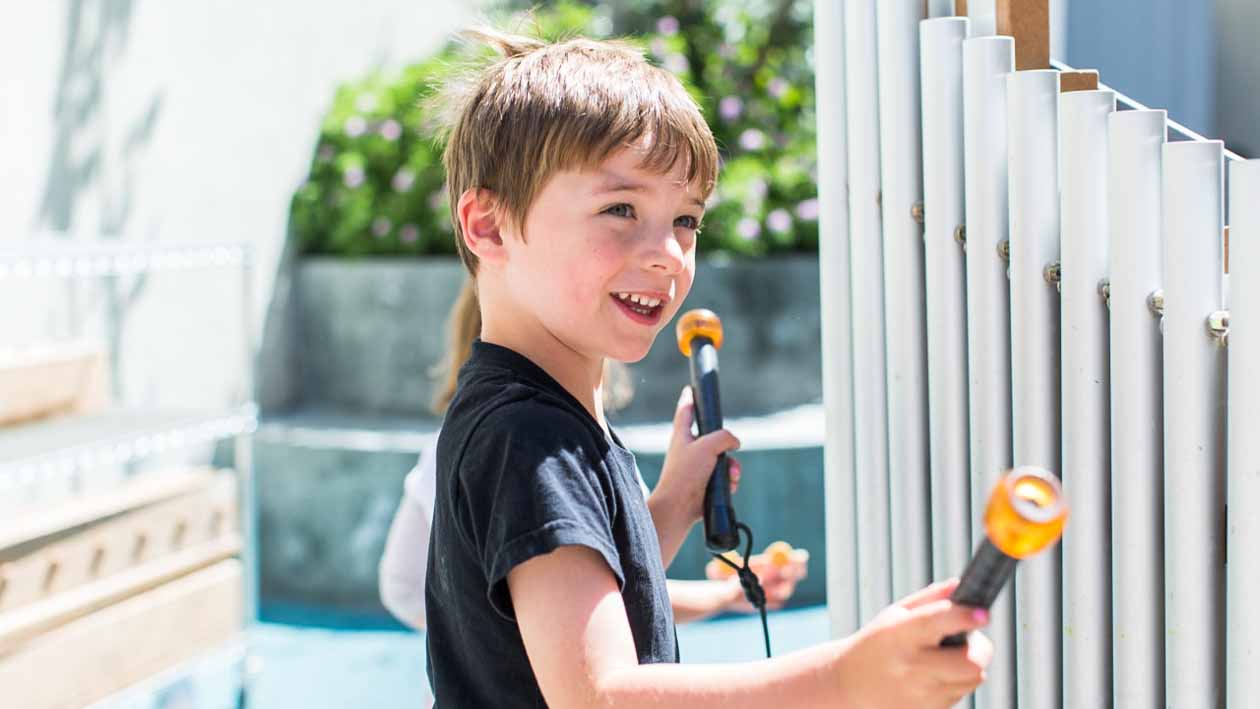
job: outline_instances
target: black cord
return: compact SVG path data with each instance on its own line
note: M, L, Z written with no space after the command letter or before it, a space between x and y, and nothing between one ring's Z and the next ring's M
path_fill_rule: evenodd
M749 527L742 523L737 523L737 529L745 534L747 538L743 560L743 567L739 566L721 554L712 554L715 558L726 564L736 571L742 588L747 599L759 612L762 624L767 659L772 656L768 627L765 593L756 574L749 568L749 561L752 555L753 535Z

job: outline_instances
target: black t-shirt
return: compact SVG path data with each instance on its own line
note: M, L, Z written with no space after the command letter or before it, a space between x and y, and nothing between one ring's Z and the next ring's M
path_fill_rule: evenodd
M447 412L437 445L435 505L426 586L428 672L438 708L545 707L517 625L506 579L513 567L564 545L581 545L599 552L618 581L641 664L678 661L676 636L657 536L641 489L633 455L605 433L581 405L541 368L513 350L478 341L459 375L457 391Z

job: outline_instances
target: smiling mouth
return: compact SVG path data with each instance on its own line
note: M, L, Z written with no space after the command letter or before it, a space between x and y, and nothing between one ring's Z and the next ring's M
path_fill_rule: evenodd
M666 301L659 298L627 293L611 293L612 298L627 312L633 316L638 316L634 319L644 322L654 322L659 319Z

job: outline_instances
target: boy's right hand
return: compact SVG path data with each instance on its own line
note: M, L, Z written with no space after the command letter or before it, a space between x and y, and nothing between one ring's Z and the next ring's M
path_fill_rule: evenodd
M952 603L949 598L959 582L956 578L927 587L884 609L867 625L850 637L837 663L841 695L851 699L850 705L857 707L951 707L975 690L982 681L993 653L992 642L976 630L988 624L988 611ZM967 644L962 647L941 648L939 644L942 638L959 632L970 633Z

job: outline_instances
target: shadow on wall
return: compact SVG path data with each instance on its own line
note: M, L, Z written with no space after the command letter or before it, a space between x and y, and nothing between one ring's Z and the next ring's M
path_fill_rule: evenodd
M95 237L119 240L127 232L132 211L135 173L162 115L163 95L157 90L125 124L118 146L112 144L115 135L108 130L111 118L103 108L110 66L126 49L135 3L131 0L72 0L66 3L65 39L52 114L54 140L35 230L57 234L71 232L86 201L96 198L98 218ZM111 382L116 397L122 389L121 352L127 314L144 290L145 278L141 275L126 279L122 278L101 282L110 352Z

